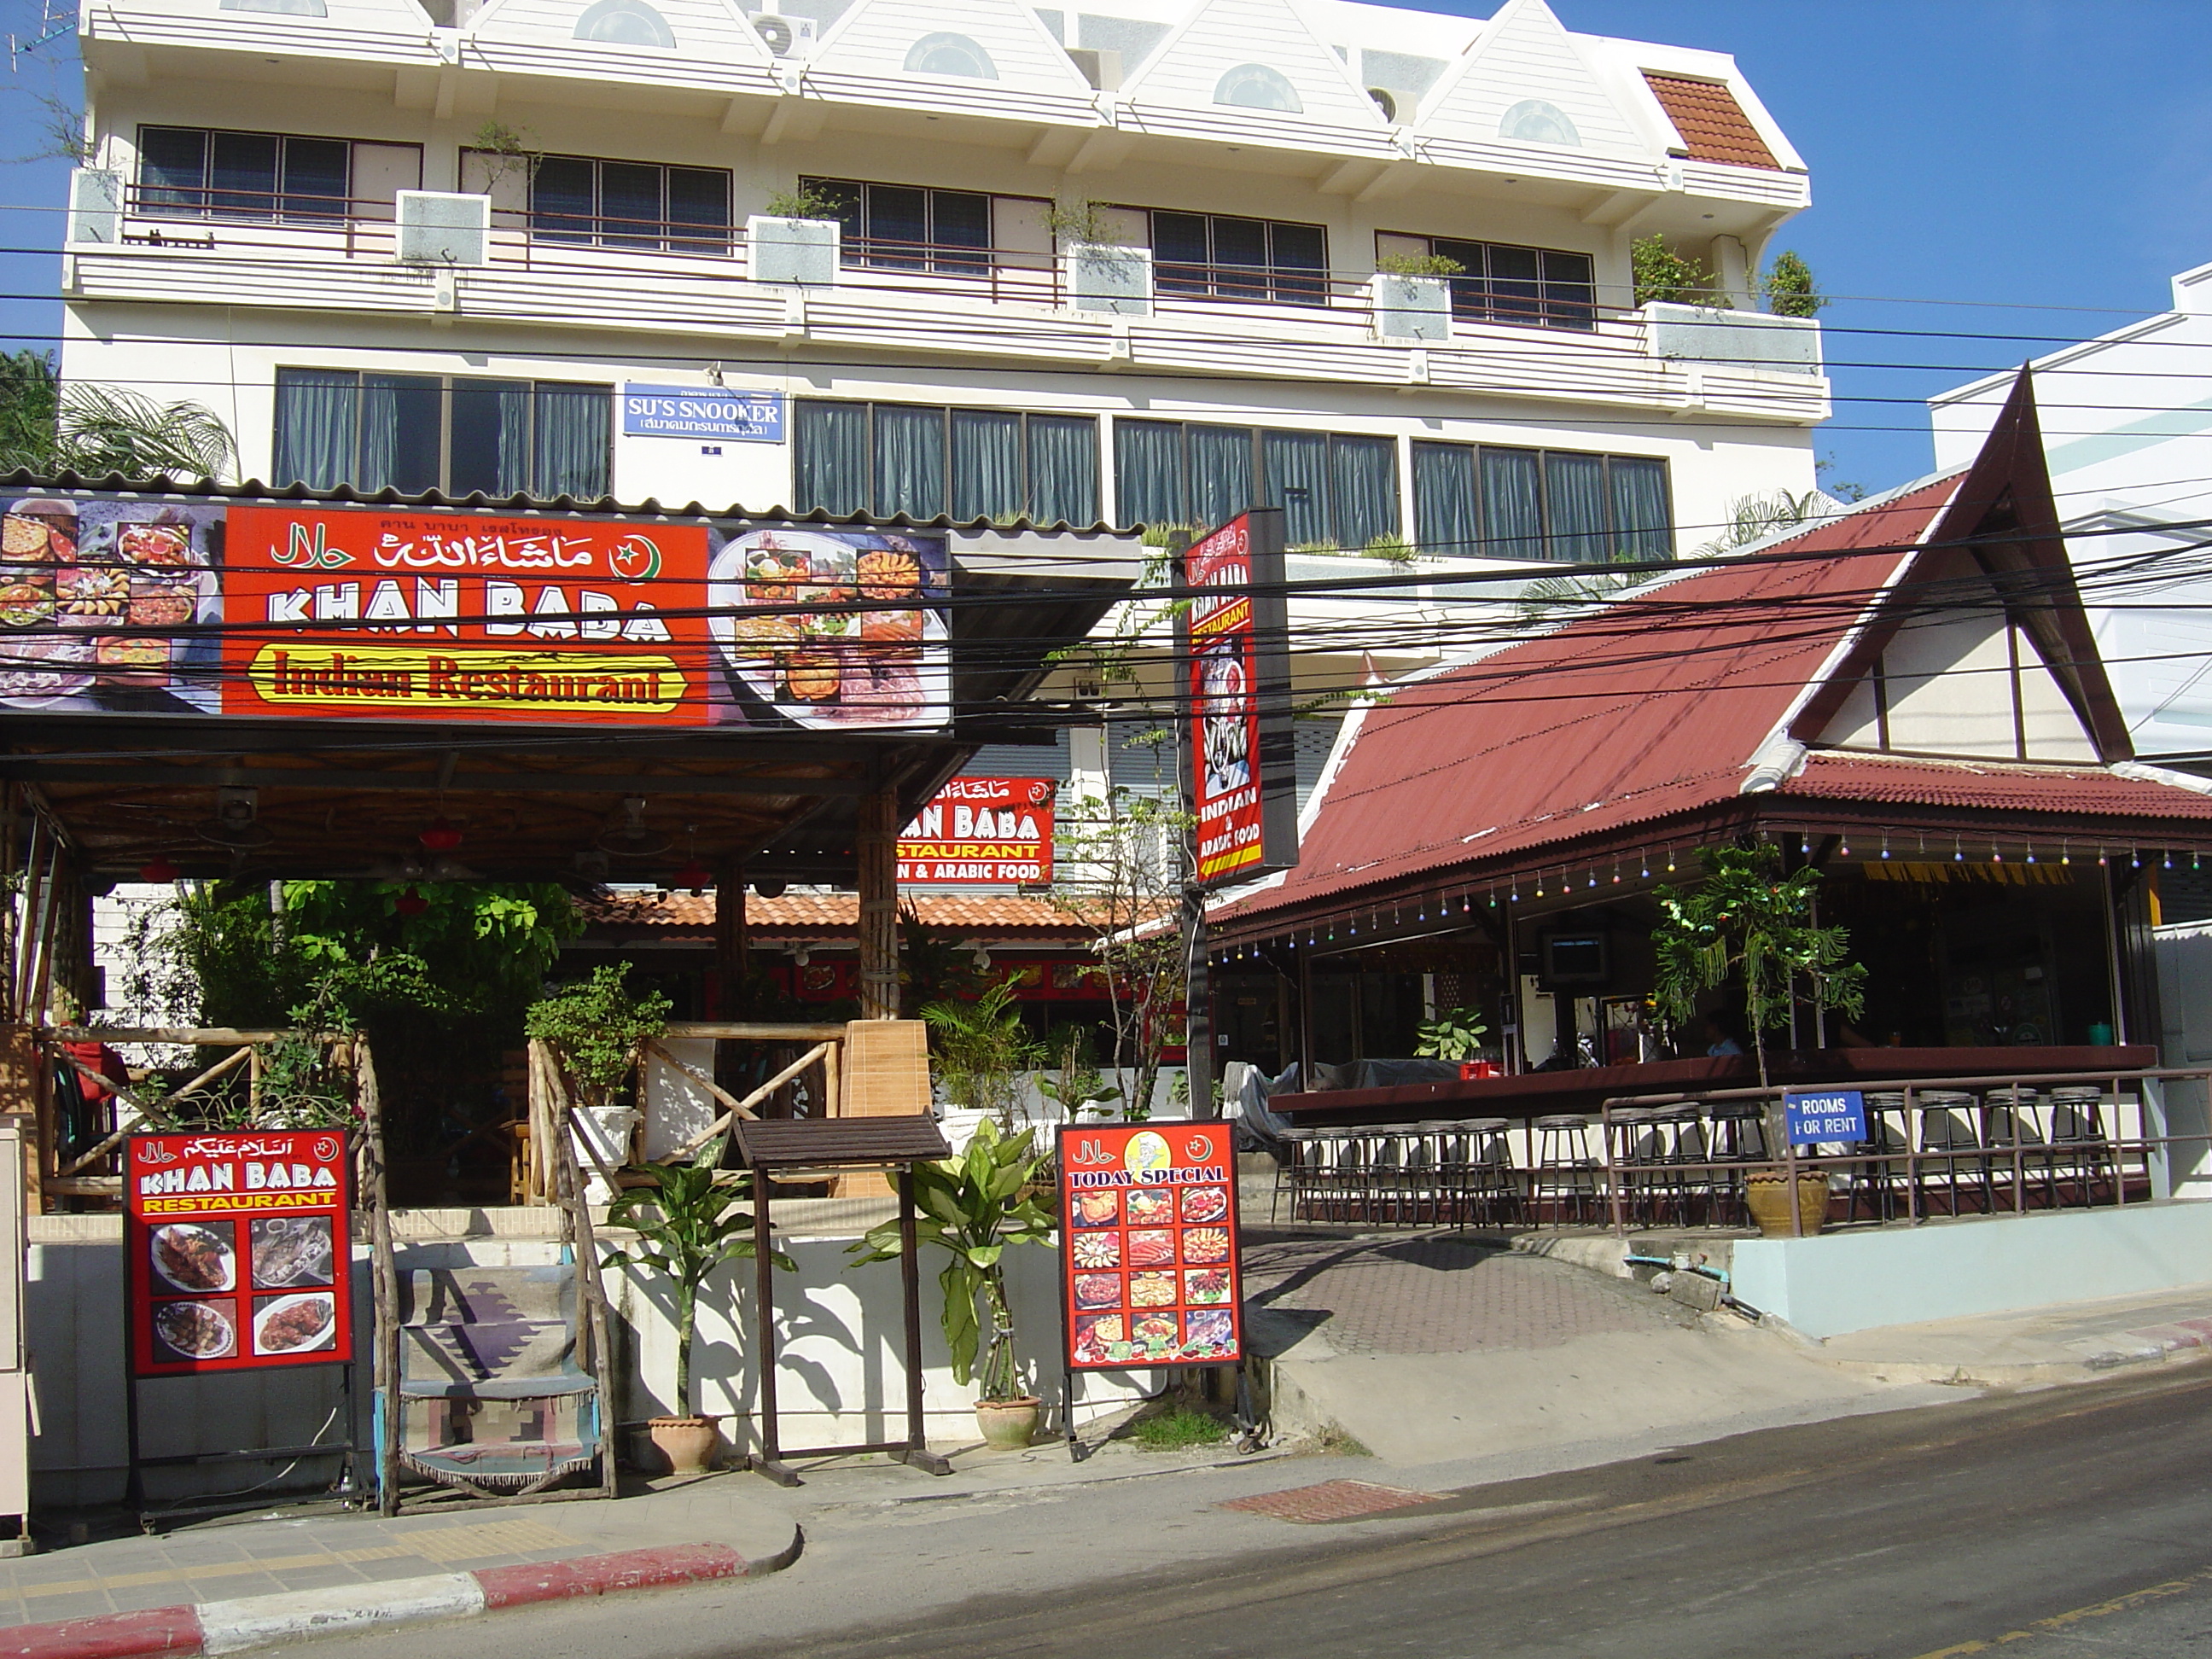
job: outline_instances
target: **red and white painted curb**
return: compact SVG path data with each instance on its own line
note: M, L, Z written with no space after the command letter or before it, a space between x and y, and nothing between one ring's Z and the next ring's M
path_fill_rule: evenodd
M256 1596L0 1629L0 1659L139 1659L139 1656L222 1656L303 1639L422 1620L450 1619L538 1602L752 1576L777 1571L796 1558L801 1541L795 1534L791 1547L772 1558L750 1561L724 1545L702 1544L648 1548L564 1560Z

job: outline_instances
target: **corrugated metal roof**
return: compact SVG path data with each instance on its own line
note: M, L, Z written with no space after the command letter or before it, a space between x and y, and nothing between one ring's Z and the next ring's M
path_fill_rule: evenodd
M1779 171L1780 165L1725 84L1645 70L1644 78L1680 135L1689 159Z
M1809 757L1803 771L1781 786L1778 793L1795 798L2066 813L2076 817L2139 817L2212 825L2212 798L2175 784L2120 775L2094 765L2069 768L1818 751Z

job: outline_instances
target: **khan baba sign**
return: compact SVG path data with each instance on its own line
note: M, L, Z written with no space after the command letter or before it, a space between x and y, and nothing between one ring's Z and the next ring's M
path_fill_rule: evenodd
M1152 1365L1234 1363L1242 1360L1241 1281L1232 1129L1225 1123L1164 1123L1159 1126L1061 1127L1059 1134L1065 1358L1073 1370L1115 1370Z
M134 1377L343 1362L353 1357L347 1138L338 1131L224 1134L157 1133L131 1136L125 1173L128 1351Z
M1054 806L1056 784L1047 779L957 777L950 781L902 831L897 844L898 878L902 883L976 885L1013 885L1050 882L1053 870Z

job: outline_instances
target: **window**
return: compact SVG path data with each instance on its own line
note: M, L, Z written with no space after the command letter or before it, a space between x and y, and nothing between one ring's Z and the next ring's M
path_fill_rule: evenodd
M795 510L933 517L945 513L958 521L1025 517L1037 523L1093 524L1099 516L1098 449L1096 419L994 410L800 399L793 405Z
M959 33L940 32L927 34L917 40L906 54L903 65L907 71L990 81L998 79L994 62L981 44Z
M1521 101L1510 107L1500 119L1500 137L1510 140L1569 147L1580 147L1580 135L1569 117L1555 106L1545 100L1531 99Z
M730 246L731 176L726 170L549 155L541 159L529 179L531 234L538 240L688 252L726 252Z
M1493 321L1587 331L1595 328L1597 318L1593 258L1587 253L1443 239L1385 235L1378 237L1378 252L1422 251L1452 259L1464 267L1464 275L1450 278L1453 314L1472 320Z
M1303 103L1290 79L1267 65L1250 62L1229 70L1218 80L1212 100L1218 105L1257 108L1294 113L1303 113Z
M676 38L661 14L642 0L597 0L582 12L573 33L575 40L664 50L675 50Z
M1449 556L1589 563L1662 562L1673 557L1673 532L1666 464L1658 459L1415 441L1412 448L1417 538L1424 551Z
M362 490L442 491L449 495L602 497L610 492L613 397L611 386L509 380L290 368L277 370L273 479L320 489L347 483Z
M841 228L842 263L853 266L970 274L988 274L994 240L993 198L983 194L912 186L802 177L800 190L833 203Z
M343 139L145 125L138 131L138 204L143 211L165 215L256 219L343 220L352 198L374 195L388 204L394 189L419 185L420 146L360 143Z
M1322 226L1155 210L1150 214L1156 283L1159 292L1310 304L1327 302L1326 235Z
M1395 440L1386 437L1121 419L1115 425L1116 515L1119 524L1184 524L1203 531L1222 524L1255 504L1284 508L1286 544L1296 550L1360 551L1378 538L1396 536L1400 525Z

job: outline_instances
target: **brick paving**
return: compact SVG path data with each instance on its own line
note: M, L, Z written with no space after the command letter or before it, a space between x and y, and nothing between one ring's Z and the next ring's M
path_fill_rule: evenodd
M1222 1502L1217 1507L1265 1514L1285 1521L1310 1523L1349 1520L1438 1501L1436 1494L1355 1480L1340 1480Z
M1692 1316L1675 1304L1626 1281L1612 1280L1578 1267L1513 1252L1482 1240L1447 1234L1360 1240L1254 1232L1243 1253L1247 1296L1253 1304L1285 1313L1320 1315L1322 1334L1333 1349L1347 1353L1430 1353L1553 1348L1592 1334L1650 1331L1691 1322Z

